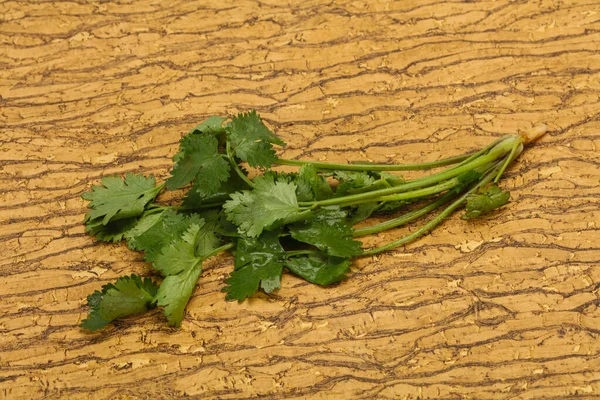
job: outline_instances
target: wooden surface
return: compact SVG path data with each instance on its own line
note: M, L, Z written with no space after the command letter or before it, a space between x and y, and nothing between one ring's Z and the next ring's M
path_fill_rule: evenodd
M600 207L600 4L596 1L279 1L1 1L0 5L0 399L165 399L183 395L205 399L279 398L384 399L588 399L600 397ZM226 115L255 108L288 145L281 155L331 161L364 160L405 162L435 159L480 147L499 136L545 122L550 134L528 149L509 171L503 185L512 191L512 202L499 213L472 224L454 217L431 235L403 249L355 262L351 280L325 290L285 275L282 288L273 296L262 295L240 304L226 302L220 290L233 259L223 256L208 262L180 329L169 329L159 311L122 321L97 334L87 334L77 327L86 312L85 296L118 276L134 272L149 275L150 267L123 245L100 244L83 233L84 202L78 196L105 175L132 171L166 178L179 137L207 115ZM401 229L375 238L373 244L402 234Z

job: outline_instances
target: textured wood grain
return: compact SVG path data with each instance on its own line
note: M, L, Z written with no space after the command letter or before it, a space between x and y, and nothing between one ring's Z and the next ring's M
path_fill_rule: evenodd
M205 399L279 398L418 399L588 399L600 397L600 133L600 6L597 1L340 1L320 0L298 1L57 1L6 1L0 7L0 398L13 399L163 399L185 395ZM224 115L255 108L288 144L283 156L335 161L364 160L406 162L435 159L476 148L501 135L547 122L550 134L530 148L508 172L504 185L512 191L514 201L501 212L472 224L453 217L430 236L399 250L354 263L352 280L323 290L286 275L280 291L239 304L225 302L220 289L233 261L225 255L209 261L179 330L167 327L159 311L122 321L99 333L89 335L76 327L86 313L85 296L105 283L127 273L152 274L148 265L124 246L100 244L85 235L82 224L86 204L78 196L105 175L133 171L165 179L180 135L210 114ZM376 244L402 234L399 229L371 240Z

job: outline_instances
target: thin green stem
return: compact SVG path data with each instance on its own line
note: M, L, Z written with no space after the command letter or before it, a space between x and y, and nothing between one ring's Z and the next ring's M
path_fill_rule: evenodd
M171 207L161 207L157 206L148 209L145 211L144 212L142 216L146 216L154 214L158 212L162 212L165 209Z
M493 179L497 172L497 168L496 168L490 172L480 181L456 200L439 214L425 225L413 233L385 245L368 250L361 254L365 256L377 254L410 242L428 233L450 215L458 208L461 207L466 200L468 195L474 192L482 186L488 183Z
M302 208L300 213L297 214L296 218L292 221L289 222L297 222L310 218L313 214L313 210L309 208L309 209Z
M430 162L406 164L366 164L354 163L348 164L324 162L305 160L282 159L278 158L275 162L275 164L295 166L301 166L309 164L314 165L317 169L328 170L365 171L396 171L419 170L425 170L459 163L458 165L464 164L469 162L492 148L500 142L511 135L508 135L497 139L479 151L474 152Z
M375 225L354 230L353 236L358 237L378 233L390 229L402 226L419 218L438 208L442 205L446 203L454 197L456 197L456 193L448 193L441 196L437 199L421 208L409 212L397 217Z
M471 156L473 154L466 154L435 161L415 164L349 164L322 162L303 160L278 159L273 163L282 165L301 166L309 164L314 165L317 169L328 170L362 171L396 171L419 170L423 170L455 164L460 162Z
M455 177L457 177L465 173L482 168L482 167L487 171L486 165L493 163L502 158L511 151L515 142L520 142L521 140L520 136L516 135L510 135L501 140L486 153L481 155L467 163L424 177L409 181L403 186L409 186L411 191L414 188L428 186Z
M523 147L522 143L515 143L509 155L506 159L505 161L498 172L494 180L494 184L495 182L496 184L501 177L506 169L518 154L522 151Z
M228 160L233 169L244 182L245 182L252 188L254 187L254 183L247 177L239 167L231 153L231 149L229 141L226 144L226 151Z
M393 186L385 179L379 179L369 186L355 189L350 189L349 188L348 193L352 194L356 194L369 192L374 190L378 190L384 188L389 188Z
M369 200L372 201L396 201L407 200L425 197L440 193L452 189L460 184L459 178L453 178L445 182L440 183L436 185L401 193L379 197ZM354 201L350 202L338 203L343 207L357 205L363 203L363 201Z
M233 242L231 242L217 248L205 256L205 259L207 259L216 255L229 249L230 249L235 246Z
M397 201L413 199L424 197L440 193L444 191L449 190L454 188L460 184L460 180L457 178L453 178L449 180L432 186L414 190L409 192L405 192L392 195L384 196L380 197L378 201Z
M309 206L313 208L332 205L346 204L369 201L373 201L384 196L410 191L429 186L457 177L462 174L477 169L493 162L510 152L515 142L522 139L517 135L507 137L496 145L486 154L481 155L467 163L457 167L452 168L421 178L408 181L401 185L395 186L391 188L376 190L370 192L346 196L313 202L306 202L300 203L300 206Z
M505 135L495 140L480 150L471 154L470 156L452 168L460 167L461 166L470 162L481 155L486 153L489 151L498 144L504 140L512 137L515 135Z

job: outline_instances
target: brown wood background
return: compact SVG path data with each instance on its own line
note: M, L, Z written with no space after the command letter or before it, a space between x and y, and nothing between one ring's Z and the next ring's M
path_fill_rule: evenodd
M600 4L596 1L412 1L250 0L190 1L3 1L0 5L0 399L162 399L185 395L200 398L462 399L579 399L600 397L600 233ZM124 273L152 274L148 265L123 245L100 244L83 233L84 202L78 196L105 175L132 171L166 178L180 135L209 115L226 115L255 108L288 144L283 156L342 161L354 159L403 162L431 160L477 148L498 136L546 122L550 134L528 149L509 171L503 185L513 191L513 201L499 213L471 224L454 217L431 235L405 248L354 263L352 279L326 290L286 275L280 292L238 304L225 302L220 287L233 259L223 256L209 261L179 330L168 327L159 311L122 321L95 335L77 328L86 313L85 296ZM372 240L376 244L402 234L396 230Z

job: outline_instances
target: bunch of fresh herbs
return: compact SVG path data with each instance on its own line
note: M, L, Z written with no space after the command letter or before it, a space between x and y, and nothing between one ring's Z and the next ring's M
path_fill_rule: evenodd
M100 240L110 242L125 240L131 249L140 251L161 277L160 281L135 275L125 276L88 296L89 315L80 326L91 331L101 329L115 319L161 307L170 325L178 326L207 259L225 251L233 253L234 265L223 288L227 300L243 301L259 290L270 293L279 288L282 274L286 271L318 285L326 286L346 279L353 258L372 255L406 244L429 232L457 209L466 207L465 219L476 218L507 203L510 195L496 185L508 165L522 150L524 144L543 133L546 127L537 127L527 135L507 135L473 153L420 164L344 164L280 159L273 146L283 146L284 142L267 127L256 111L236 115L229 121L220 117L212 116L182 137L170 178L158 186L154 178L128 173L124 178L104 177L101 184L83 195L90 209L85 218L86 231ZM420 228L407 235L375 248L363 249L358 237L374 234L403 225L423 217L425 221ZM153 202L161 191L188 188L181 205L161 206ZM439 171L416 179L406 180L390 171L435 169ZM389 217L385 221L355 229L355 225L375 215ZM298 166L297 172L288 173L272 171L272 165ZM244 165L258 172L251 178Z

